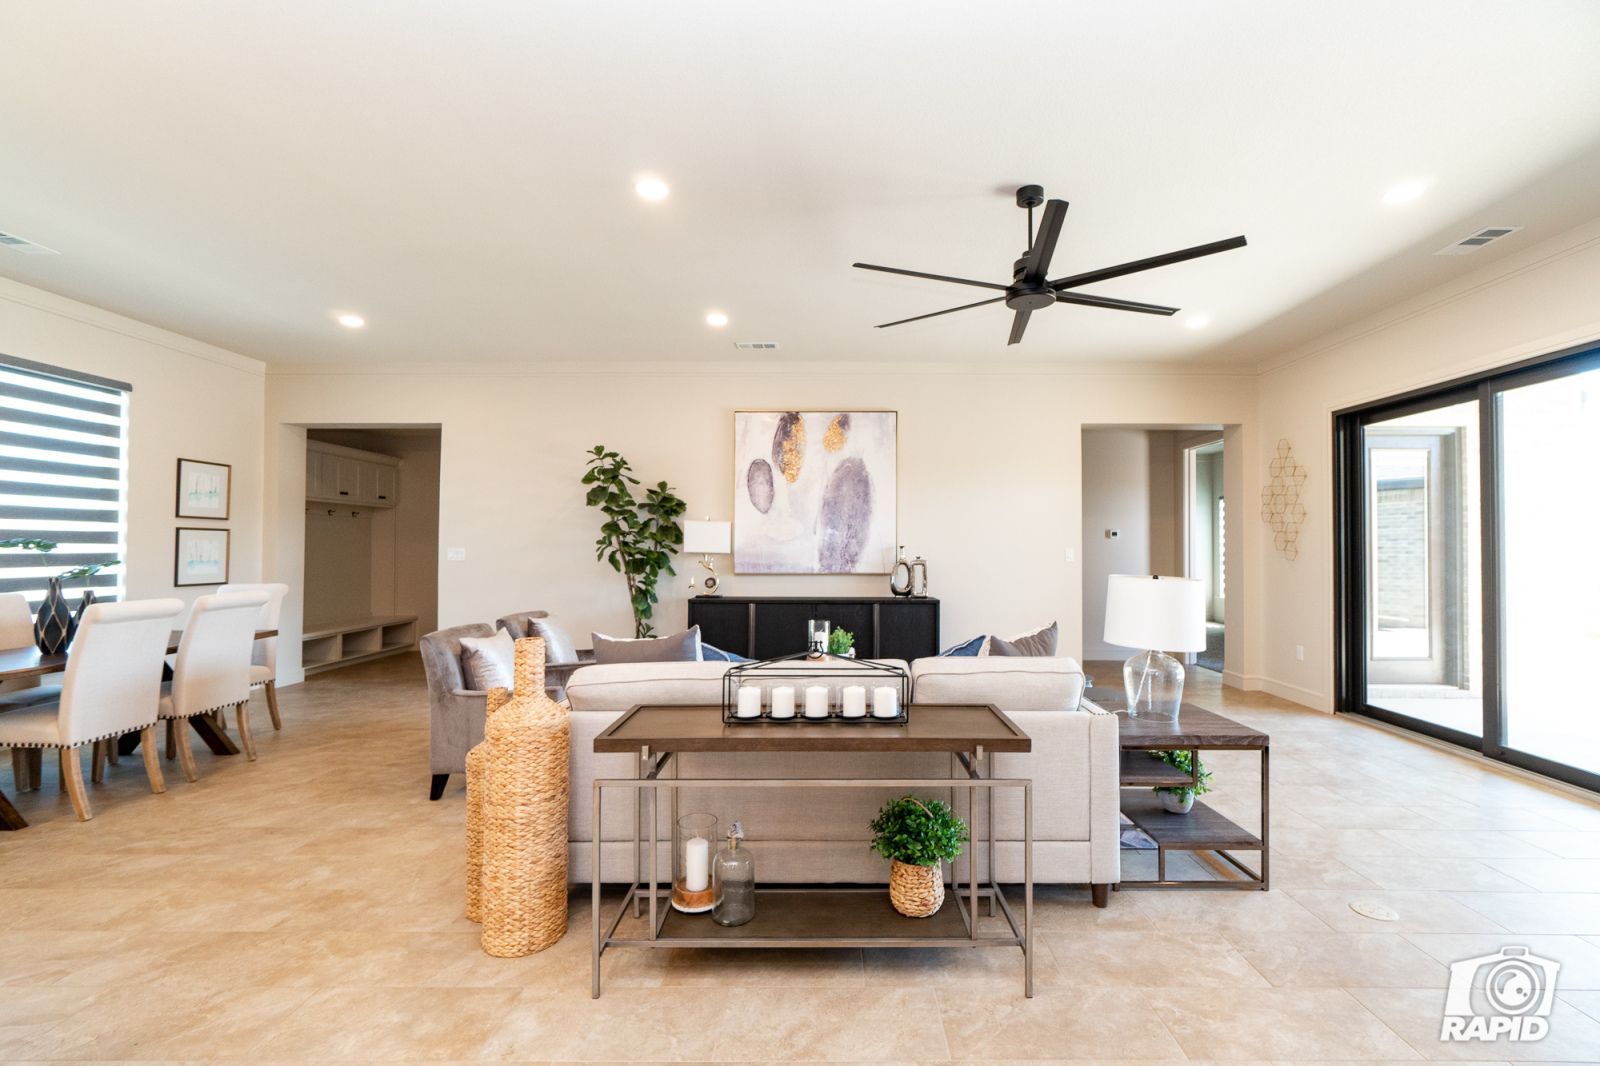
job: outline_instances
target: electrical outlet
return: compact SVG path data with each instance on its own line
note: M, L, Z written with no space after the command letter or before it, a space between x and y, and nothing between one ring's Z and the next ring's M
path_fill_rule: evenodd
M452 562L465 561L466 557L466 552L465 548L453 547L447 549L447 560Z
M1295 645L1295 656L1297 661L1304 661L1305 657L1305 649L1303 645Z

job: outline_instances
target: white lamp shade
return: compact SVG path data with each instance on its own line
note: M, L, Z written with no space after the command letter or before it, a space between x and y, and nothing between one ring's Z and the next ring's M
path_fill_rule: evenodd
M1198 579L1133 575L1111 575L1108 580L1104 635L1106 643L1137 649L1163 651L1193 652L1206 650L1204 583Z
M731 524L727 522L697 521L685 521L684 526L683 552L690 554L728 554L731 550Z

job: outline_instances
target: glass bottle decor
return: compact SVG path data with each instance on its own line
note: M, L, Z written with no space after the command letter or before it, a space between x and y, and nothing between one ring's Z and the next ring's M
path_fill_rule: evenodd
M742 824L735 820L728 834L727 845L718 852L712 870L714 901L712 912L713 920L724 926L739 926L752 920L755 912L755 887L754 860L749 850L741 846L744 836Z
M674 828L672 907L684 913L704 913L712 910L714 897L711 882L712 843L717 839L717 820L714 815L697 813L680 816Z
M810 619L808 624L807 657L813 659L820 659L828 655L831 624L828 620Z
M920 554L910 564L911 581L910 596L916 598L926 597L928 593L928 577L927 564Z
M891 592L894 596L901 597L910 596L912 583L912 573L910 564L906 561L904 545L900 545L898 556L891 573Z

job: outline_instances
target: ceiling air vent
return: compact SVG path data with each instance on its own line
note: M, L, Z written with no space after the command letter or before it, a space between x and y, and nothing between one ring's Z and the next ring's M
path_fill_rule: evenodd
M0 231L0 245L24 254L41 255L51 255L60 254L53 250L11 233Z
M776 350L779 346L777 342L764 342L741 341L733 343L737 350Z
M1498 226L1484 228L1446 246L1435 253L1437 255L1463 255L1472 253L1487 245L1521 230L1522 226Z

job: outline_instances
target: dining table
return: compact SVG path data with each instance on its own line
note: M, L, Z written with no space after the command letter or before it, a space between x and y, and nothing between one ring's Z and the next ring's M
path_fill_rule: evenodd
M70 652L44 653L34 646L0 650L0 682L39 678L64 671L68 664ZM209 715L196 715L185 719L213 753L222 756L238 755L240 749ZM0 789L0 831L26 828L27 822ZM118 747L119 756L131 754L138 749L140 733L136 731L120 737ZM174 654L178 651L182 635L182 630L174 630L169 636L166 654ZM278 636L278 629L260 629L255 632L254 639L258 640Z

